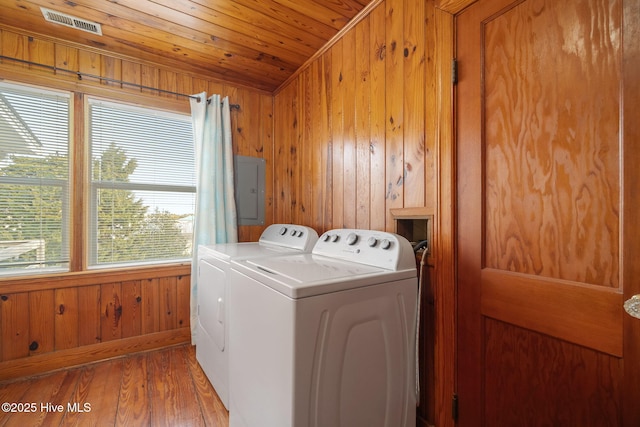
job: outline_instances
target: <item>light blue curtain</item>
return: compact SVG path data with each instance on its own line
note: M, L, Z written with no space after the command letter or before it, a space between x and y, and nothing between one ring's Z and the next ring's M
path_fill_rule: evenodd
M198 292L197 269L197 250L199 245L233 242L237 242L237 221L234 194L233 156L231 136L230 111L228 96L221 100L220 95L213 95L207 99L206 91L191 97L191 107L195 146L197 183L196 201L193 236L193 254L191 274L190 320L192 341L194 343L197 320L197 296Z

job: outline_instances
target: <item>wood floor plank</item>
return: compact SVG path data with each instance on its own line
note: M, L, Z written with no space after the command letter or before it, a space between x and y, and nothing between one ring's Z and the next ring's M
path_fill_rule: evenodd
M115 426L150 426L150 403L148 393L147 380L148 376L147 363L147 354L131 356L124 361L122 381L121 385L117 418Z
M55 396L66 376L66 372L59 372L45 378L41 378L37 380L25 390L21 397L11 396L1 401L22 404L22 408L16 408L18 412L13 413L4 425L5 427L43 426L46 418L49 413L48 408L52 410L58 406Z
M63 371L65 374L63 381L57 389L53 391L50 399L53 403L66 405L69 401L70 402L80 379L83 368L74 369ZM47 412L42 426L58 426L61 424L65 414L64 412ZM47 379L51 376L47 375L39 378ZM37 388L36 386L31 388Z
M228 413L195 359L195 351L189 344L143 353L15 381L0 383L0 402L37 402L37 412L24 414L0 413L0 427L11 426L28 426L109 425L141 427L162 426L203 426L228 427ZM43 404L63 405L63 412L42 410ZM87 411L84 403L89 403L91 411Z
M92 365L86 367L72 398L67 404L67 410L62 425L113 425L115 422L122 375L122 359L116 359L107 363L100 363Z
M210 427L224 427L228 426L228 413L211 384L205 375L202 369L197 361L194 347L190 346L186 349L187 361L195 389L196 395L199 402L203 417L206 425Z
M177 350L171 349L166 351L150 354L150 379L151 422L152 426L170 426L174 425L189 426L205 426L199 405L193 405L197 401L192 381L184 381L190 378L184 352L177 354ZM181 378L175 375L179 372L188 374Z

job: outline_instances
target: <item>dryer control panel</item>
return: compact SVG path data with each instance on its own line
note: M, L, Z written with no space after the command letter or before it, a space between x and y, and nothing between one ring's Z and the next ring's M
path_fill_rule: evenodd
M326 232L320 236L313 249L312 253L378 267L390 270L416 269L412 245L407 239L394 233L357 229L335 229Z
M271 244L304 251L309 252L314 246L318 238L317 232L312 228L300 225L290 224L272 224L265 229L258 241L262 244Z

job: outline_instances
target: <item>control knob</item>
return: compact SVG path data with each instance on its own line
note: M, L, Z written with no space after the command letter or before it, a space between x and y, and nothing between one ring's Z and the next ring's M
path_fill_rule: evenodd
M358 239L358 235L355 233L350 233L347 237L346 241L348 245L354 245L357 243Z

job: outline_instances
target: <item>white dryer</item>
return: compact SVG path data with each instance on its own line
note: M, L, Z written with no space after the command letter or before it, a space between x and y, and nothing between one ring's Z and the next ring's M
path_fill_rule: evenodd
M311 228L299 225L283 224L273 224L265 229L258 242L250 242L204 245L198 246L198 321L195 339L197 360L225 406L229 408L229 381L228 370L229 352L228 339L229 311L227 301L229 292L228 273L231 260L297 253L310 252L318 238L317 232Z
M230 299L230 344L233 356L230 360L230 427L415 427L416 382L415 367L415 334L417 310L417 274L413 248L407 240L395 234L366 230L340 229L323 233L311 253L232 261Z

